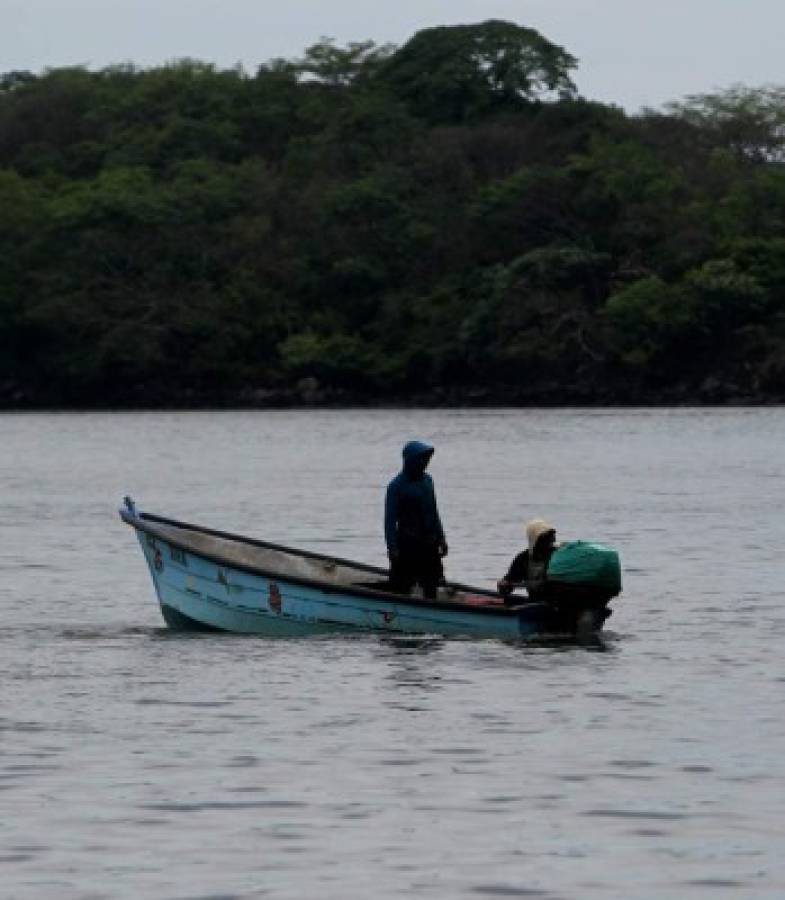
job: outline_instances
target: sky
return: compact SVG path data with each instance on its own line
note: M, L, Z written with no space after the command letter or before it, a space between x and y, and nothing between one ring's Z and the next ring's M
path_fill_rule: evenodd
M322 36L334 37L339 44L368 39L400 45L421 28L502 18L533 28L577 57L581 63L573 76L583 97L619 104L632 112L692 94L712 91L740 83L750 86L785 83L785 0L489 0L280 0L0 0L0 72L77 65L98 68L127 61L146 67L189 56L227 68L239 63L252 74L259 64L275 57L295 58Z

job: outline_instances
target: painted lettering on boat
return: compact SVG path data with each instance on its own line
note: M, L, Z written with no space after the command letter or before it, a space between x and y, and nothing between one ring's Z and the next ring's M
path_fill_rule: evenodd
M391 611L383 611L382 616L385 624L389 624L393 622L396 616L396 613Z
M185 553L181 550L175 547L170 547L170 555L172 560L179 563L184 566L187 566L187 561Z
M228 594L239 594L243 592L244 588L240 585L230 583L228 576L225 571L219 568L216 578L217 578L217 582L223 586Z
M156 548L155 552L154 561L154 567L157 572L162 572L164 568L164 564L163 557L159 548Z
M274 582L270 582L269 587L268 598L269 608L276 613L281 613L282 609L282 598L279 586Z

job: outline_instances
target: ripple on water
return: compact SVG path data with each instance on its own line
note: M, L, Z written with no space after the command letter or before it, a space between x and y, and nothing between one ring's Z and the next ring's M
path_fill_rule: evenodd
M219 700L209 701L183 700L174 700L162 698L144 697L134 701L135 704L141 706L164 706L194 708L218 708L232 705L230 701Z
M665 811L645 810L603 809L591 809L582 812L581 815L589 817L605 818L632 819L672 821L678 821L690 818L688 814L677 813Z
M139 808L153 811L172 812L193 812L254 809L286 809L305 808L308 804L300 801L284 800L251 800L247 801L207 801L190 803L180 802L168 802L140 804Z
M479 884L471 888L472 893L488 896L501 897L521 897L548 898L548 900L555 900L555 895L548 891L533 888L521 887L505 884Z

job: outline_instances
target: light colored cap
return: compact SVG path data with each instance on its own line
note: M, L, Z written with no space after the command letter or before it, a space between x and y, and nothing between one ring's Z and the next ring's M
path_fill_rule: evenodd
M545 534L552 532L555 534L556 529L545 520L537 518L529 521L526 525L526 532L529 551L533 551L538 539Z

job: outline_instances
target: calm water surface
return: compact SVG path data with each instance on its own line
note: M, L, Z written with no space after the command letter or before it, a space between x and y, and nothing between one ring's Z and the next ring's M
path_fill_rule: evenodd
M647 411L367 411L140 414L0 415L0 896L12 898L550 898L780 898L785 896L785 596L785 409ZM133 493L142 508L225 529L382 564L381 509L384 485L397 468L400 444L414 436L438 445L432 466L449 541L449 576L490 585L521 545L523 521L538 514L554 520L562 538L593 538L618 546L625 564L625 592L615 604L605 650L369 636L298 640L173 635L164 630L139 548L114 513L123 493Z

